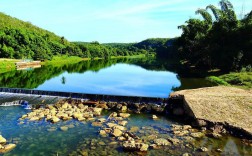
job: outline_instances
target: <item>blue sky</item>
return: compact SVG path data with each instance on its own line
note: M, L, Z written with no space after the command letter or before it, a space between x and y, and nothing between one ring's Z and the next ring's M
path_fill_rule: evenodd
M62 36L71 41L98 41L102 43L115 42L137 42L149 38L162 37L160 38L180 36L181 30L177 30L177 26L182 24L191 17L200 18L200 16L195 15L194 12L199 8L205 8L207 5L212 4L219 7L218 4L219 0L0 0L0 11L25 21L28 21L35 25L53 32L58 35ZM252 0L229 0L234 4L237 14L240 15L243 6L244 13L247 13L252 10Z

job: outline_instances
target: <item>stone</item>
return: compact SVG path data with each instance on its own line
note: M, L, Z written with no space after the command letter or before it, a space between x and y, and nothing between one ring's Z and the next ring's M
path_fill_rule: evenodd
M183 156L192 156L192 155L188 153L184 153L184 154L181 155Z
M105 118L101 118L97 120L97 121L102 123L107 121L106 120Z
M151 143L150 148L154 149L158 149L158 146L156 144L152 144Z
M124 126L129 122L127 121L119 121L118 124L122 126Z
M167 140L163 138L158 138L160 139L155 139L154 142L156 144L159 146L164 146L171 145L171 143Z
M54 116L51 118L51 120L54 124L55 123L59 122L60 120L58 117Z
M117 126L117 124L113 123L107 123L107 125L110 129L111 128L115 126Z
M200 132L195 132L197 133L192 133L189 135L195 138L200 138L204 136L204 133Z
M181 128L184 130L188 130L193 128L189 125L185 125Z
M116 125L112 128L117 129L118 129L122 131L126 130L126 128L122 126L118 125Z
M0 148L0 153L6 153L10 151L16 147L16 144L8 144L3 146L5 147L1 149Z
M67 109L69 104L68 103L64 103L61 108L66 109Z
M173 131L173 133L177 136L184 136L188 134L190 132L187 130L181 130L177 131Z
M125 118L127 118L131 115L128 113L120 113L119 116Z
M73 116L75 119L82 118L80 117L84 118L83 117L81 113L74 113Z
M105 130L100 130L99 133L101 135L106 135L107 134Z
M28 120L33 121L38 121L39 119L39 117L35 116L33 117L32 117Z
M125 137L121 136L117 138L119 141L125 141L127 139Z
M198 150L198 151L203 152L207 152L209 150L205 147L200 147Z
M135 141L125 141L123 144L123 149L127 151L139 151L143 152L148 150L149 145L148 144L140 143L135 143Z
M111 135L117 137L122 136L123 132L121 130L117 129L113 129L111 133Z
M123 112L127 112L127 106L122 106L121 111Z
M98 127L102 127L102 123L100 122L94 122L93 121L92 126Z
M0 143L0 150L5 148L4 147L4 145L3 147Z
M159 118L155 115L152 115L152 119L156 120L157 119Z
M102 108L94 108L93 111L94 109L94 113L92 113L96 116L100 116L102 111Z
M209 137L218 139L222 137L222 135L217 133L210 133L206 135Z
M4 137L3 138L1 134L0 136L0 144L3 144L7 142L7 141Z
M180 144L180 140L175 138L168 138L168 141L172 143L173 145L177 145Z
M103 141L101 141L99 142L97 143L102 146L106 145Z
M135 132L139 131L139 127L135 126L134 126L130 128L129 132L135 133Z
M60 127L60 130L63 131L67 131L68 129L68 127L64 126Z

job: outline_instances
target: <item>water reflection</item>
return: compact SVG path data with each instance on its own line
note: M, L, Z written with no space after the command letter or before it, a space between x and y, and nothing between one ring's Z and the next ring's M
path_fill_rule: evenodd
M146 58L142 59L129 59L124 58L124 59L99 60L85 61L71 64L55 65L48 65L33 70L15 71L8 72L0 75L0 87L36 89L43 90L53 91L76 92L94 94L102 94L134 96L163 97L167 97L171 91L176 90L209 86L204 79L198 79L178 78L177 75L176 69L169 61L163 62L158 60Z

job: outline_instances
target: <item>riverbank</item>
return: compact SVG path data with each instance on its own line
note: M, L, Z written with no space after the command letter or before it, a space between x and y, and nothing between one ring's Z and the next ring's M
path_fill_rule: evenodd
M252 117L251 119L252 111L252 91L232 87L222 86L212 87L187 90L178 91L171 94L169 100L170 113L176 115L181 115L191 119L197 122L194 122L195 126L204 127L209 129L217 133L229 133L238 137L249 139L252 139Z

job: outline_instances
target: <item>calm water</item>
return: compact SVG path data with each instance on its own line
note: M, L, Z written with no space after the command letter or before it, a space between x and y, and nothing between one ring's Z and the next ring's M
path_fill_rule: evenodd
M57 156L55 155L65 156L70 154L75 156L81 153L87 153L90 155L129 155L129 153L123 152L120 145L116 144L109 144L112 142L116 141L109 137L101 137L98 133L99 127L93 127L90 122L81 122L74 120L62 122L54 124L47 122L43 120L35 122L27 121L25 120L23 124L18 121L19 117L29 112L29 110L25 110L18 106L11 107L0 107L0 133L6 138L8 142L17 144L17 147L3 156ZM188 142L182 137L176 137L183 142L177 146L173 147L168 146L158 150L149 150L147 154L151 156L164 155L181 155L186 152L198 155L201 155L194 150L203 146L208 147L210 155L248 155L252 154L251 147L243 145L239 139L227 136L220 139L213 139L205 137L192 141ZM133 133L145 140L148 139L148 136L155 135L159 138L164 138L173 137L173 134L169 132L170 125L175 123L175 122L160 116L160 120L151 120L151 114L136 114L129 117L127 128L129 130L134 127ZM104 111L101 117L107 118L110 113L112 113ZM67 131L61 131L59 127L64 126L70 127ZM223 152L216 152L216 149L221 149ZM151 144L153 140L150 140L145 143ZM184 146L189 144L191 146Z
M107 60L85 61L74 64L51 66L44 66L40 68L32 70L16 71L5 73L0 75L0 87L17 88L23 88L43 90L85 93L94 94L116 95L133 96L156 97L166 98L171 91L188 88L196 88L210 85L206 80L197 78L191 79L178 78L178 74L174 72L162 64L156 64L157 60L129 59L121 59L115 60Z

